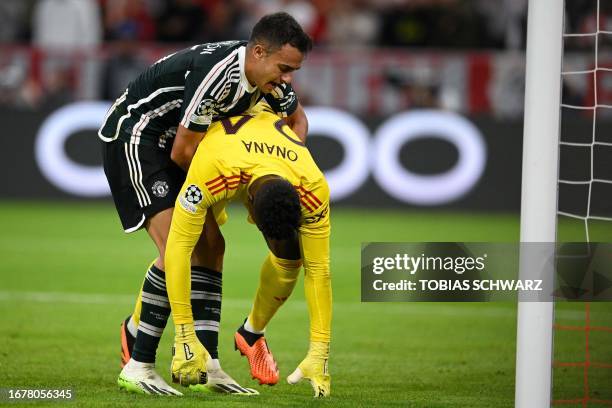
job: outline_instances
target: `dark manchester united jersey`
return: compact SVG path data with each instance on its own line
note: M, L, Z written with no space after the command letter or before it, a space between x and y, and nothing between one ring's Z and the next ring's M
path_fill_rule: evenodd
M118 139L131 144L153 146L162 149L170 149L179 124L191 130L202 132L206 131L211 122L215 120L240 114L256 104L261 98L265 99L278 115L285 117L292 114L298 106L297 97L289 84L280 85L271 94L264 94L246 79L244 67L247 41L228 41L197 45L166 56L152 65L133 81L108 111L103 125L98 133L102 140L108 142Z

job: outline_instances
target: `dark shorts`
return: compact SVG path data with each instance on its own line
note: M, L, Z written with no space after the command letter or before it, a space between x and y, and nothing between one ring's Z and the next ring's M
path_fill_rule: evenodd
M127 143L119 140L109 142L102 142L102 152L104 169L121 222L126 233L134 232L144 226L146 220L157 213L174 206L178 194L185 180L186 173L170 160L170 152L155 148Z

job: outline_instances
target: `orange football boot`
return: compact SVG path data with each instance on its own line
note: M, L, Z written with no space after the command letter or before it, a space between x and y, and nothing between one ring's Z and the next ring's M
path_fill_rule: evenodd
M121 324L120 334L121 344L121 363L120 365L122 369L127 363L130 360L135 341L135 337L130 334L127 328L127 324L129 317Z
M265 337L260 337L251 347L247 342L243 336L239 332L235 332L235 349L240 351L240 354L247 357L250 367L250 371L253 379L257 379L260 385L266 384L271 385L277 384L279 380L279 371L276 363L267 345Z

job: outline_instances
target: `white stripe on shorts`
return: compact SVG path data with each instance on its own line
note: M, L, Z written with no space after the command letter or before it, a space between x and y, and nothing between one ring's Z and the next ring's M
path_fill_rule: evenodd
M145 205L149 205L151 204L151 200L143 183L142 179L143 177L142 170L139 158L138 147L137 145L133 145L133 149L135 154L135 159L136 167L138 178L139 185L146 199L147 204Z
M142 182L142 172L138 157L138 146L128 143L124 143L125 154L128 164L131 182L137 196L141 208L151 204L150 199Z

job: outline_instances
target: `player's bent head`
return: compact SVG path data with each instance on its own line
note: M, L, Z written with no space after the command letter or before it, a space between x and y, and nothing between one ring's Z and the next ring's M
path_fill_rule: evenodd
M293 17L286 13L281 12L263 16L253 29L247 48L245 63L245 73L249 82L254 85L264 94L270 93L283 84L291 83L293 72L300 68L306 54L312 47L312 41Z
M274 53L287 44L297 49L303 55L307 54L312 48L312 40L304 31L297 21L285 11L266 15L259 20L253 28L249 42L249 45L260 44L266 47L268 53Z
M285 179L275 177L265 180L259 187L253 197L252 205L254 218L258 227L266 237L275 240L283 240L288 239L294 236L300 225L301 221L301 210L299 197L294 187Z

